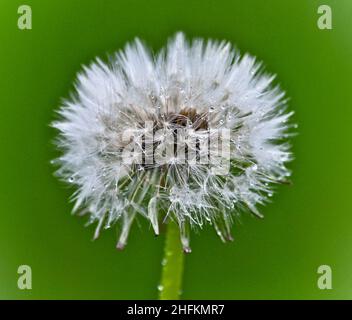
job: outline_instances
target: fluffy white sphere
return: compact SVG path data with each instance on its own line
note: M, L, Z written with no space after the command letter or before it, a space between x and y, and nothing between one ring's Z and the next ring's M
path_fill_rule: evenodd
M74 211L90 214L90 222L98 222L95 237L99 235L102 226L108 227L116 221L122 221L122 229L117 247L122 248L126 243L130 227L137 213L149 219L156 234L159 234L159 224L174 219L180 227L181 237L185 250L189 248L189 227L211 223L223 241L231 239L230 229L234 216L246 209L261 217L256 205L265 203L272 194L273 184L286 182L290 173L284 164L292 158L287 141L291 113L287 112L283 91L271 85L274 77L260 72L260 65L248 54L241 57L227 42L205 41L198 39L188 43L180 32L155 56L138 40L128 45L106 64L98 59L78 75L75 96L69 101L65 101L59 111L60 119L52 125L60 131L57 143L63 154L57 161L60 166L56 174L76 186Z

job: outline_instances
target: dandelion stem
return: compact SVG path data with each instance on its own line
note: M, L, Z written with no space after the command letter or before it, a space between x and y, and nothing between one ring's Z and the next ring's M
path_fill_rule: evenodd
M159 300L176 300L180 298L180 294L182 282L183 272L183 265L184 255L181 244L180 237L179 229L177 225L174 221L169 221L167 227L163 261L162 262L162 273L161 282L159 287L160 291Z

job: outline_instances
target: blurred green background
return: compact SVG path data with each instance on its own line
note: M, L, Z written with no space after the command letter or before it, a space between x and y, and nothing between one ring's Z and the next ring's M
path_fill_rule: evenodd
M133 227L127 248L122 252L115 251L116 229L102 233L100 240L92 242L94 227L84 228L85 218L71 217L68 199L72 191L54 178L50 160L57 155L51 142L56 133L49 126L61 98L69 95L77 70L97 56L106 57L106 53L112 53L137 36L142 38L156 50L163 46L167 38L181 29L190 37L198 36L230 40L243 52L249 51L265 62L266 70L278 74L278 79L290 98L290 108L295 111L294 119L299 125L299 135L292 141L296 160L291 164L293 185L280 187L272 202L262 210L266 217L261 221L244 214L234 227L235 243L224 245L210 227L191 237L193 253L186 257L183 299L352 299L352 281L351 148L352 101L351 92L352 59L352 1L348 0L235 0L122 1L84 0L0 0L0 138L1 144L0 175L0 299L153 299L157 297L157 286L160 275L164 236L154 237L149 225L141 218ZM31 265L33 274L33 290L22 291L17 288L17 267L22 264ZM33 13L33 29L22 31L17 28L17 7L22 4L31 5ZM324 264L332 266L333 290L319 290L317 286L317 267ZM332 7L333 30L321 30L317 28L318 8L323 3Z

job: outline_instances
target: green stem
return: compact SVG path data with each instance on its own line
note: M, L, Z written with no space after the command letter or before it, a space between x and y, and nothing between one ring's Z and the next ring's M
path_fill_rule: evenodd
M183 270L183 265L184 255L180 239L180 234L178 226L175 222L169 221L167 226L165 247L164 250L164 255L162 263L162 273L161 282L159 288L160 292L159 299L162 300L176 300L180 298L180 294L182 282Z

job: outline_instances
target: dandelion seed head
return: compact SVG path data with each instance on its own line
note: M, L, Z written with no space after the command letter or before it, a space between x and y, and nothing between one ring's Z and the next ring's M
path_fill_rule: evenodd
M274 77L261 71L261 64L248 54L242 56L226 42L206 41L199 38L189 43L181 32L170 40L166 48L155 55L138 39L121 50L106 64L99 59L79 72L74 95L70 100L66 100L58 111L59 119L52 124L59 130L57 145L62 151L61 157L54 162L59 165L57 175L77 188L73 196L75 212L89 215L89 222L97 224L94 238L98 237L102 227L107 228L118 221L122 226L117 248L122 249L126 244L130 229L136 216L140 215L149 220L155 233L159 235L159 225L172 219L179 224L184 251L189 251L189 229L203 226L206 222L212 224L222 241L231 240L231 226L235 217L242 211L249 211L261 217L258 206L267 202L272 197L274 185L286 181L290 173L285 164L292 159L288 139L292 126L289 121L292 113L287 111L285 95L279 88L272 85Z

